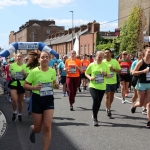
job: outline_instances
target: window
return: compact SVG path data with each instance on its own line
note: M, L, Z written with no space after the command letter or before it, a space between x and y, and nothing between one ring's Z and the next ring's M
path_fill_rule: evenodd
M88 54L90 54L90 45L88 43Z
M48 30L47 29L46 34L50 34L50 30Z
M84 45L84 54L86 54L86 45Z

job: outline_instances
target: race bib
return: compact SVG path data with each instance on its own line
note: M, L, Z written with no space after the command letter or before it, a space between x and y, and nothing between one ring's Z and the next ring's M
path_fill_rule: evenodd
M121 68L121 73L123 74L127 74L128 72L128 68Z
M88 67L84 66L81 68L85 71L87 68Z
M70 66L70 72L71 74L75 74L76 72L76 67Z
M41 97L46 96L48 96L53 95L53 91L52 84L51 82L47 83L42 83L42 87L40 91L40 95Z
M102 74L99 74L95 75L95 82L96 84L100 83L104 83L104 76Z
M15 79L18 80L23 80L24 76L22 72L16 72L14 76Z
M114 72L112 70L110 73L111 78L112 77L114 76Z
M147 73L146 74L146 81L150 81L150 72L149 72Z

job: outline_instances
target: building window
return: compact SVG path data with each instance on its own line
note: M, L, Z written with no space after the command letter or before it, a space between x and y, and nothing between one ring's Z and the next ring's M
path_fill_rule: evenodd
M46 33L47 34L49 35L50 34L50 30L47 30Z

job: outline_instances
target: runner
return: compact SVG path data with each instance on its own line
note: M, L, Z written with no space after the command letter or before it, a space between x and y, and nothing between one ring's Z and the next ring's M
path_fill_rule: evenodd
M70 58L66 60L65 65L64 71L65 69L67 73L66 82L69 94L69 95L70 111L74 111L73 107L74 101L75 103L75 98L77 90L78 86L79 88L80 80L80 71L82 71L81 66L81 62L80 60L76 58L76 51L72 50L71 52L71 56Z
M110 70L108 66L103 62L102 61L104 57L104 53L100 51L99 50L96 54L95 61L89 65L85 73L86 77L90 80L89 89L91 95L93 100L93 104L92 108L93 112L93 123L95 127L96 125L97 127L98 123L97 117L98 113L101 103L104 94L106 89L106 77L109 78L110 76Z
M14 63L14 58L10 58L9 61L8 65L5 66L6 82L6 85L5 85L7 93L6 94L6 98L11 104L12 101L11 100L10 87L9 89L8 85L11 79L9 75L9 70L10 64Z
M138 80L138 76L132 76L132 85L134 92L132 98L132 103L134 104L136 101L138 97L137 92L137 90L135 88L136 85ZM139 51L136 53L136 58L138 59L134 61L131 66L131 71L130 71L132 75L132 72L134 69L136 65L139 61L143 59L144 55L145 54L141 51ZM147 112L146 107L146 103L144 103L142 114L145 114L146 116Z
M87 85L88 81L87 77L85 76L85 72L90 63L87 58L87 54L85 54L84 53L83 58L81 61L82 64L82 68L83 72L81 73L82 85L83 88L82 91L86 90Z
M137 91L138 97L138 101L136 103L132 104L131 111L133 113L135 113L137 107L142 107L144 104L146 100L146 103L149 103L150 101L150 97L149 99L150 95L150 47L147 47L145 50L145 55L143 59L138 62L136 66L132 72L132 74L137 76L138 74L138 81L135 87L135 88ZM150 127L150 120L149 120L150 118L149 107L146 108L148 109L147 111L148 113L147 114L148 120L147 127ZM149 106L149 104L147 105Z
M121 73L119 74L119 78L121 86L122 101L123 105L125 102L125 95L128 91L129 84L131 80L130 77L131 77L130 74L130 69L132 62L131 60L127 59L127 53L128 52L124 51L122 53L122 58L117 61L119 62L121 69Z
M110 49L105 49L105 59L103 61L110 69L110 71L111 77L106 79L106 88L105 97L105 101L107 116L111 119L113 119L112 114L110 109L111 107L112 102L113 102L115 90L116 90L116 86L117 82L116 73L120 73L120 71L121 69L119 64L117 60L116 59L112 59L112 53Z
M24 84L24 88L28 90L32 90L31 104L30 107L32 113L33 125L30 126L30 141L33 143L35 143L35 133L39 133L42 129L43 127L43 150L48 150L49 148L50 143L51 139L51 131L52 121L54 110L54 102L53 91L53 87L57 89L59 86L60 85L56 84L56 73L54 69L50 68L49 69L48 63L50 58L48 53L43 51L44 52L41 52L39 60L40 64L40 66L33 69L28 75Z
M66 83L66 71L64 69L66 59L67 61L67 56L65 56L67 55L63 56L63 61L59 63L58 68L58 77L60 81L63 86L62 91L63 89L63 95L61 96L65 97L66 95L67 90Z
M27 64L26 68L27 66L27 75L35 68L38 66L39 66L39 61L38 63L39 55L39 54L33 51L30 51L27 56L26 58L29 60L26 62ZM25 90L26 94L25 92L25 102L29 104L30 106L30 100L31 92L33 92L29 90ZM28 116L31 117L31 113L29 109L29 105L28 107Z
M12 104L13 112L12 121L15 121L18 113L18 121L21 122L22 120L23 101L25 91L23 87L24 81L27 74L26 73L26 64L23 63L23 55L20 53L19 52L16 56L16 62L12 64L10 64L9 70L10 72L9 77L10 75L11 79L9 83L9 86L12 100Z

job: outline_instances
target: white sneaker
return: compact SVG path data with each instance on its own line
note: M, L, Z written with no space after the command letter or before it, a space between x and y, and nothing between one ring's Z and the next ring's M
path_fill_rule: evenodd
M125 100L123 98L122 100L122 104L125 104Z

